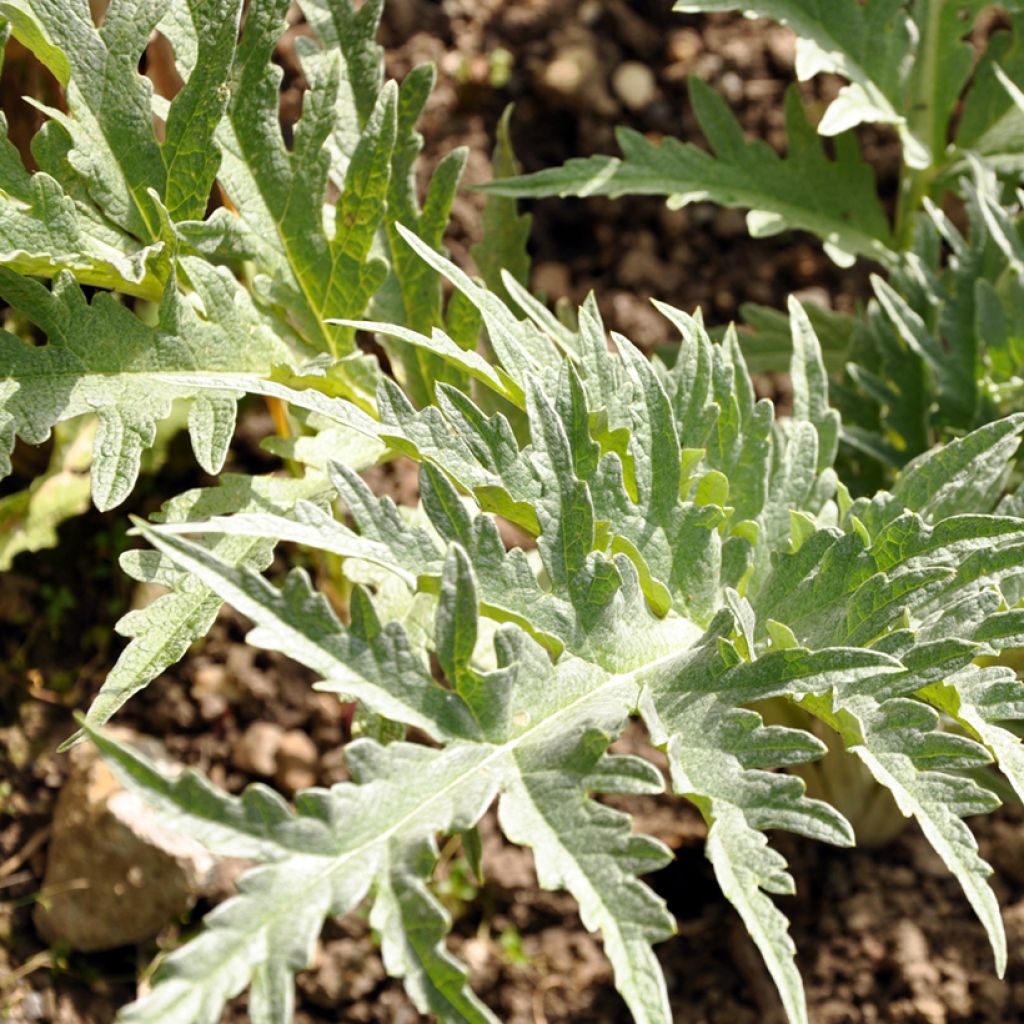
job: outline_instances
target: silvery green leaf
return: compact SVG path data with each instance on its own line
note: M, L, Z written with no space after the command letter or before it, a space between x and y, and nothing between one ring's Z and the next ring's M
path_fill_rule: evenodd
M229 373L203 386L186 374L172 378L205 390L229 386L282 399L419 460L422 514L404 514L345 465L327 465L338 507L305 501L141 527L154 575L183 572L252 621L251 642L281 651L319 674L318 687L359 702L363 720L394 722L396 730L345 748L354 782L298 795L296 813L276 811L253 839L247 803L194 783L160 781L106 741L106 752L171 821L206 842L266 851L236 900L211 916L208 930L169 958L150 994L124 1013L129 1021L213 1021L228 997L251 984L258 1020L288 1011L291 981L325 916L349 911L365 897L383 942L383 960L421 1009L447 1020L491 1020L442 943L449 923L428 886L439 836L470 830L494 799L506 837L533 850L539 883L573 893L586 926L599 931L633 1019L667 1024L672 1015L651 945L672 932L664 906L638 876L666 862L662 845L629 831L626 817L593 799L603 792L652 792L661 781L650 764L607 751L635 714L667 758L673 791L697 806L709 826L707 856L763 955L792 1022L807 1021L805 1000L784 915L770 896L793 891L793 879L764 833L776 827L840 846L854 842L852 824L789 771L819 760L831 733L835 756L857 759L914 816L988 928L1000 970L1006 950L984 864L963 817L992 809L996 797L963 774L996 759L1019 785L1020 749L1005 723L1024 716L1017 680L971 663L1014 647L1024 635L1024 618L1007 600L1024 560L1024 519L991 512L1019 437L1018 419L997 422L911 464L892 491L853 500L832 466L840 430L814 328L798 306L791 308L793 415L776 418L772 402L757 398L735 333L713 342L699 318L659 306L682 336L672 368L649 361L622 335L607 340L594 303L585 304L575 328L555 329L529 301L517 311L407 231L402 239L477 308L494 346L493 373L521 388L522 433L449 380L419 409L391 379L378 386L376 421L350 397L321 394L301 375L271 379ZM274 584L221 548L289 539L355 562L367 586L354 589L345 625L301 570ZM524 547L502 540L498 516L525 530ZM403 742L404 726L424 732L433 746ZM285 848L297 831L309 837L300 854ZM249 931L262 938L258 956L242 943ZM286 902L303 901L301 920L291 920Z
M566 165L515 178L503 178L478 187L491 195L525 199L557 195L610 195L643 194L664 195L673 209L708 199L722 205L748 210L748 228L754 237L764 237L795 228L810 231L822 238L834 260L848 266L858 255L889 262L895 245L877 195L872 171L862 160L852 135L839 135L835 159L828 158L808 121L797 92L791 89L786 99L786 122L789 139L789 154L783 159L762 140L747 142L739 123L722 99L707 85L696 77L690 79L690 98L712 152L669 138L655 144L636 131L623 128L616 132L622 158L602 156L569 160Z

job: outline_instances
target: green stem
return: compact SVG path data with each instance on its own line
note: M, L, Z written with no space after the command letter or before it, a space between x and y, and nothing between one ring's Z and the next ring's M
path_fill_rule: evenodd
M923 206L923 202L940 169L934 162L930 167L918 170L910 168L905 164L901 167L901 179L897 203L894 236L899 251L907 251L913 246L915 219Z
M923 26L917 58L918 73L912 76L913 87L907 119L907 131L927 146L931 159L930 166L923 168L911 168L904 162L902 166L894 232L897 245L901 250L908 250L912 246L915 220L929 189L939 172L943 140L940 136L941 125L937 125L935 105L936 85L939 73L939 49L943 11L947 0L927 0L927 16Z

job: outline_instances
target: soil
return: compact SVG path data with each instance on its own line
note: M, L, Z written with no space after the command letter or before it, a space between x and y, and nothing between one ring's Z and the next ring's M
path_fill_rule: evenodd
M506 104L513 103L512 140L525 172L553 166L573 157L616 152L615 126L627 126L655 139L668 135L706 146L687 99L687 76L702 77L727 99L748 134L785 150L782 97L794 78L795 37L775 24L728 15L688 16L673 14L665 0L525 0L447 0L439 6L422 0L405 0L392 6L383 37L392 73L399 76L415 64L433 60L441 70L441 80L425 116L426 165L458 144L471 147L466 183L488 180L494 122ZM594 289L609 326L648 348L670 341L671 331L649 304L652 296L691 311L700 305L710 323L728 323L747 300L778 306L790 293L848 310L867 294L869 264L842 271L828 260L812 237L790 234L750 243L743 213L700 203L673 212L657 197L596 199L551 199L532 203L534 283L554 299L566 296L577 302ZM482 197L468 193L456 203L449 240L455 257L468 264L468 243L477 238ZM895 194L898 153L892 133L866 132L866 154L879 171L882 195ZM654 79L649 102L633 108L616 93L615 74L624 65L651 69ZM838 89L838 81L825 76L799 89L817 110ZM511 53L512 72L504 89L487 87L497 52ZM584 76L577 90L565 65Z
M685 75L698 74L726 96L748 130L782 148L781 97L792 76L793 40L785 30L735 17L673 17L665 0L390 0L382 37L394 76L428 59L440 66L439 85L425 116L425 168L456 144L470 147L467 181L486 181L495 123L506 103L514 101L513 138L525 169L533 170L592 152L613 152L615 124L700 141L685 95ZM174 445L163 471L144 480L127 510L89 514L63 526L58 550L19 557L12 572L0 576L0 1021L105 1024L135 995L137 976L158 949L168 949L211 908L207 900L145 947L89 956L43 945L33 929L30 912L41 891L52 810L68 765L55 746L73 730L72 710L85 708L121 649L110 625L142 596L116 566L116 555L134 542L125 533L126 511L148 514L164 497L204 482L183 445ZM957 886L913 827L883 851L835 850L788 836L775 837L793 869L798 895L778 901L790 917L814 1024L1024 1022L1024 809L1008 807L972 825L996 873L994 884L1009 932L1010 962L1006 980L996 980L986 940ZM650 349L670 339L646 299L652 294L689 310L701 305L713 323L733 317L744 300L780 305L790 291L847 310L866 295L867 266L840 272L810 239L792 235L753 243L740 216L702 204L670 213L658 199L534 203L535 287L576 301L595 288L610 326ZM349 723L344 707L310 689L310 674L283 658L246 647L244 622L226 610L209 640L127 705L119 721L164 740L172 754L234 793L258 777L291 795L296 786L342 780ZM571 897L537 890L530 854L503 842L490 816L484 820L484 882L478 883L445 862L438 885L455 922L451 947L470 966L474 988L508 1024L627 1021L599 941L582 928ZM774 988L737 915L721 896L703 852L704 826L696 812L676 799L648 797L614 801L634 814L638 829L666 841L678 859L650 880L677 918L679 936L659 947L676 1019L694 1024L771 1024L784 1020ZM419 1017L396 982L386 979L366 920L353 916L326 924L313 967L299 977L296 1022L415 1022ZM263 778L245 755L247 731L268 725L312 738L313 749ZM480 196L463 192L455 206L449 246L463 266L479 233ZM615 91L614 71L631 60L654 70L654 94L634 110ZM266 418L255 405L246 416L236 458L253 470ZM893 140L881 133L865 138L886 190L893 187ZM596 57L587 90L566 89L564 71L583 51ZM400 469L375 484L409 495L409 474ZM226 1010L224 1021L247 1021L244 996ZM809 100L823 100L836 84L827 80L806 90ZM284 105L297 110L301 81L294 77ZM492 84L504 64L511 66L505 84Z

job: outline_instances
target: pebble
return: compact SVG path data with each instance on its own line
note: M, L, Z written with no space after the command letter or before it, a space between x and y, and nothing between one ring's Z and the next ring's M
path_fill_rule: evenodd
M684 28L669 32L666 54L670 62L689 65L703 51L703 43L701 35L697 30L690 28Z
M549 299L555 299L570 296L572 288L572 282L568 267L563 263L552 261L539 262L533 269L532 276L532 288L534 292L542 294Z
M573 105L606 116L614 115L617 106L607 91L604 76L604 69L597 52L597 41L591 33L585 32L579 42L569 43L558 50L553 60L544 68L541 79L544 88L562 97Z
M917 844L913 849L912 857L915 869L926 877L943 878L948 876L949 870L931 845Z
M795 62L796 48L796 37L792 30L781 26L775 26L768 29L766 37L769 51L772 57L781 70L785 72L792 68Z
M903 918L897 924L894 930L894 944L893 958L899 965L904 976L915 995L925 1000L933 999L932 991L939 981L939 971L931 959L928 941L923 931L917 923L908 918ZM926 1011L918 1007L920 1013L926 1016Z
M256 722L249 726L239 740L232 753L232 764L241 771L269 778L274 776L277 769L277 754L285 732L279 725L269 722Z
M913 1000L913 1006L925 1024L946 1024L948 1018L945 1008L940 999L933 995L918 995Z
M496 953L490 940L475 935L463 943L459 951L461 958L473 974L480 974L487 968Z
M744 93L744 83L742 78L736 73L732 71L727 71L721 75L717 84L720 91L731 104L737 104L742 100Z
M877 936L871 935L864 935L861 940L861 944L865 955L873 962L879 963L885 959L886 951L885 945Z
M1024 885L1024 858L1021 854L1024 843L1024 828L1018 823L999 821L991 827L988 849L986 851L987 857L998 871L1018 885Z
M654 74L647 65L636 61L627 61L617 67L612 77L612 86L614 91L626 107L635 111L641 110L649 105L654 99L657 93L657 87Z
M194 673L191 689L192 698L198 703L202 717L208 721L217 718L225 713L235 696L226 667L221 664L211 662L199 663Z
M724 60L720 55L710 52L704 52L699 55L694 63L693 73L698 77L706 81L710 81L716 77L721 71L724 66Z
M292 793L315 785L317 778L316 771L318 760L318 750L311 738L302 730L290 730L282 736L277 750L275 780L283 790Z
M631 248L622 258L617 269L617 280L623 285L640 290L644 289L670 291L675 283L666 282L666 273L670 270L654 254L639 248Z
M674 236L681 236L689 230L691 223L690 207L670 208L667 204L663 204L658 211L658 220L660 229L667 235Z

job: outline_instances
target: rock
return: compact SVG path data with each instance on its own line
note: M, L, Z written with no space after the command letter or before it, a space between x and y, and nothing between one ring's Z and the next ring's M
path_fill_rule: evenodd
M612 86L614 91L626 107L635 111L643 109L653 101L657 93L657 87L654 74L648 66L637 61L627 61L617 67L612 77Z
M544 70L543 77L543 84L552 91L567 97L577 96L595 76L599 69L595 55L590 48L578 47L570 47L557 54Z
M921 874L927 877L938 878L944 878L948 876L949 870L930 844L919 843L913 846L911 856L915 869Z
M330 748L323 754L320 760L320 768L321 778L324 785L330 786L351 779L345 759L343 746L338 745Z
M1003 909L1004 924L1007 932L1008 945L1012 948L1018 947L1024 950L1024 899Z
M577 33L577 41L569 41L557 50L553 59L544 66L539 82L545 91L571 106L594 112L603 116L613 116L617 109L617 105L607 90L604 77L604 66L599 56L596 39L590 32Z
M0 728L0 747L4 752L7 759L15 769L21 770L28 764L32 757L31 746L23 730L15 726Z
M719 54L705 51L698 56L694 63L692 73L706 81L711 81L717 78L724 65L724 60Z
M732 71L726 71L720 77L717 84L720 91L730 103L734 105L739 103L742 99L744 94L744 83L742 78L736 73Z
M688 207L676 208L671 208L666 204L662 204L658 211L658 220L660 229L666 236L675 237L681 236L690 230L691 223L690 211Z
M194 671L191 689L191 697L198 703L202 717L207 720L218 718L228 710L230 704L237 701L238 693L225 665L212 662L201 662Z
M704 49L704 44L701 34L694 28L684 28L671 31L667 37L666 55L670 63L678 63L689 66Z
M929 1001L939 981L939 972L932 960L927 939L923 931L917 923L907 918L902 918L894 928L893 957L915 996ZM929 1018L932 1008L927 1009L917 1006L918 1012Z
M572 282L568 267L563 263L551 261L542 261L535 266L532 273L532 284L534 292L543 294L549 299L556 299L570 296L572 288Z
M478 976L488 968L495 957L496 952L494 945L490 939L478 935L468 939L463 943L459 952L461 958L473 974Z
M269 722L256 722L246 729L232 752L232 764L242 772L267 777L273 777L277 769L277 754L285 731L279 725Z
M876 936L868 934L861 937L861 945L865 956L874 963L880 963L885 959L886 951L885 944Z
M914 1008L924 1024L946 1024L948 1017L944 1006L939 998L933 995L920 995L914 997L913 1004Z
M782 72L787 73L795 65L796 51L796 37L792 30L781 26L773 26L767 30L767 38L768 50L777 66Z
M314 785L317 779L316 772L319 756L316 745L306 733L300 730L290 730L282 736L277 752L277 763L274 777L279 786L287 792L293 793Z
M57 801L43 887L43 899L35 906L34 923L41 937L50 944L65 943L82 952L94 952L142 942L154 937L170 920L183 914L216 874L216 860L200 843L164 828L141 798L123 788L91 744L75 747L70 756L71 771ZM167 754L157 741L120 730L111 730L122 742L129 742L154 760L167 762Z
M615 317L623 334L639 346L649 348L667 342L669 335L669 329L666 321L649 302L635 295L631 291L613 290L610 295L610 301L605 300L609 318Z

